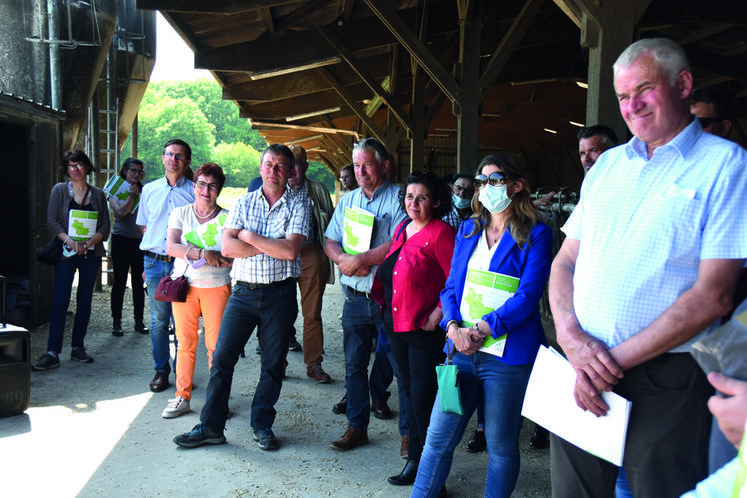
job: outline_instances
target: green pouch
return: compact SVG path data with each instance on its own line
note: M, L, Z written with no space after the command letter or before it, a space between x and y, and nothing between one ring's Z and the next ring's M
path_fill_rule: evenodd
M459 415L463 415L459 384L459 371L457 366L452 364L451 361L454 351L450 351L447 357L446 363L436 366L436 370L438 386L438 392L442 411L446 413L453 413Z

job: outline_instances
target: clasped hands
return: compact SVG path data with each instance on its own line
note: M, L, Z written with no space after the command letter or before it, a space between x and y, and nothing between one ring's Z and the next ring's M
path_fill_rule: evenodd
M447 332L449 338L453 341L456 348L459 352L467 355L471 355L482 347L484 339L490 333L489 328L486 323L478 329L474 328L468 328L460 327L453 322Z
M605 344L581 330L566 334L559 335L558 340L572 366L576 372L576 381L574 389L574 397L578 406L585 411L589 411L598 417L606 415L609 407L600 395L605 391L612 391L613 387L623 376L624 372Z
M361 264L359 256L343 253L340 257L337 263L338 268L344 275L352 277L359 277L366 276L370 273L371 267Z

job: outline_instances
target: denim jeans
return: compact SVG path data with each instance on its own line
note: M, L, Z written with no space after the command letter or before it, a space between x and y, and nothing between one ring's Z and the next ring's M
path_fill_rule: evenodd
M172 308L171 303L158 301L155 298L156 290L162 277L171 274L173 267L173 262L163 262L145 254L144 261L145 280L148 290L148 296L151 315L150 335L151 337L155 372L170 373L171 367L169 363L170 357L168 329L172 314Z
M102 258L94 255L92 250L86 257L76 255L70 258L59 261L54 267L54 294L49 326L48 351L53 351L59 354L62 350L65 319L71 297L73 280L77 270L78 272L78 285L76 297L76 309L72 334L72 348L84 347L84 340L90 318L92 299L94 286Z
M395 376L397 379L399 408L398 421L398 427L401 438L408 434L410 429L410 409L404 384L392 352L387 343L385 351L375 353L369 379L369 386L372 401L381 399L388 400L390 394L388 389ZM379 335L379 345L381 342L382 336L386 338L386 333L382 330ZM377 352L379 348L377 345Z
M347 414L349 427L366 432L369 424L370 412L368 374L368 366L370 361L372 341L383 327L380 312L380 305L371 299L352 293L347 286L343 286L345 297L342 320L346 374L346 393L348 397Z
M210 371L205 404L201 413L201 422L211 431L223 433L229 410L228 405L235 366L256 325L261 325L262 337L261 369L251 408L251 425L254 430L272 428L276 414L274 407L281 392L284 364L288 350L288 344L298 312L295 282L291 281L286 285L264 289L250 289L239 282L235 285L224 312Z
M439 396L436 397L412 495L414 497L436 497L447 480L453 458L453 452L462 439L466 426L479 403L484 399L487 447L489 457L484 497L510 497L518 476L520 461L518 441L522 423L521 408L532 365L507 365L498 358L487 353L477 352L469 356L456 352L452 361L459 367L461 400L464 412L462 416L441 412Z

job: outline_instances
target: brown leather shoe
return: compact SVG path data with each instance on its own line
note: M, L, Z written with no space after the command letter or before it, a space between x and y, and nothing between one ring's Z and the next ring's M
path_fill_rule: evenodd
M406 459L408 459L409 455L409 434L406 434L406 435L402 437L400 450L401 458Z
M326 384L331 382L331 377L322 369L321 365L314 365L307 370L307 376L312 379L321 384Z
M169 374L165 372L156 372L154 377L150 384L150 390L153 392L161 392L167 390L170 384L168 378Z
M336 441L331 442L329 446L333 449L341 451L349 451L358 446L368 444L369 441L366 433L362 431L352 428L348 428L341 438Z

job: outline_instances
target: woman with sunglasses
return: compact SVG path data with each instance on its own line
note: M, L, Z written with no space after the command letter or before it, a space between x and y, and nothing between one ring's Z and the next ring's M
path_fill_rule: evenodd
M462 224L457 234L450 273L441 296L443 315L441 325L448 333L446 352L453 352L453 362L459 369L460 395L463 408L463 415L442 412L438 396L435 402L412 496L421 497L443 496L454 450L461 440L467 424L479 403L484 401L487 448L489 458L484 496L489 497L507 497L511 495L518 476L520 460L518 442L522 422L521 408L532 365L539 347L547 343L537 306L546 286L552 259L552 232L547 226L539 222L524 175L514 158L507 154L499 153L486 156L479 165L475 181L476 193L472 200L473 216Z
M47 226L51 234L63 242L64 256L54 267L54 294L49 326L48 351L33 364L32 371L46 370L60 366L59 356L62 350L66 314L70 302L74 277L78 272L78 283L76 297L76 310L72 333L72 343L71 360L83 363L93 363L93 358L85 351L84 342L90 317L94 286L105 250L103 243L109 236L110 222L105 194L102 190L87 184L87 176L93 172L94 167L88 156L81 150L71 150L64 153L60 172L70 180L56 184L53 188L47 209ZM86 212L76 217L72 210ZM88 226L88 221L92 221L95 215L95 226Z
M113 266L114 279L111 294L111 310L113 322L112 335L116 337L123 337L122 324L122 313L123 303L128 274L130 274L135 325L135 331L144 334L149 334L149 330L145 326L143 321L144 309L143 252L139 247L143 234L143 227L136 224L137 210L139 199L143 186L141 182L144 177L144 165L141 160L132 157L125 160L118 175L130 185L127 198L121 201L114 196L109 196L109 203L115 219L111 237L111 258Z
M194 191L195 195L194 203L174 209L169 217L167 237L167 254L175 258L172 277L187 276L189 286L186 302L172 302L177 347L176 356L176 393L162 413L162 418L174 418L189 412L199 333L199 320L202 315L205 346L207 350L208 366L212 366L212 357L217 341L223 313L231 293L230 271L233 259L221 256L222 221L229 212L217 205L217 199L225 183L225 176L221 167L213 163L205 163L195 173Z

